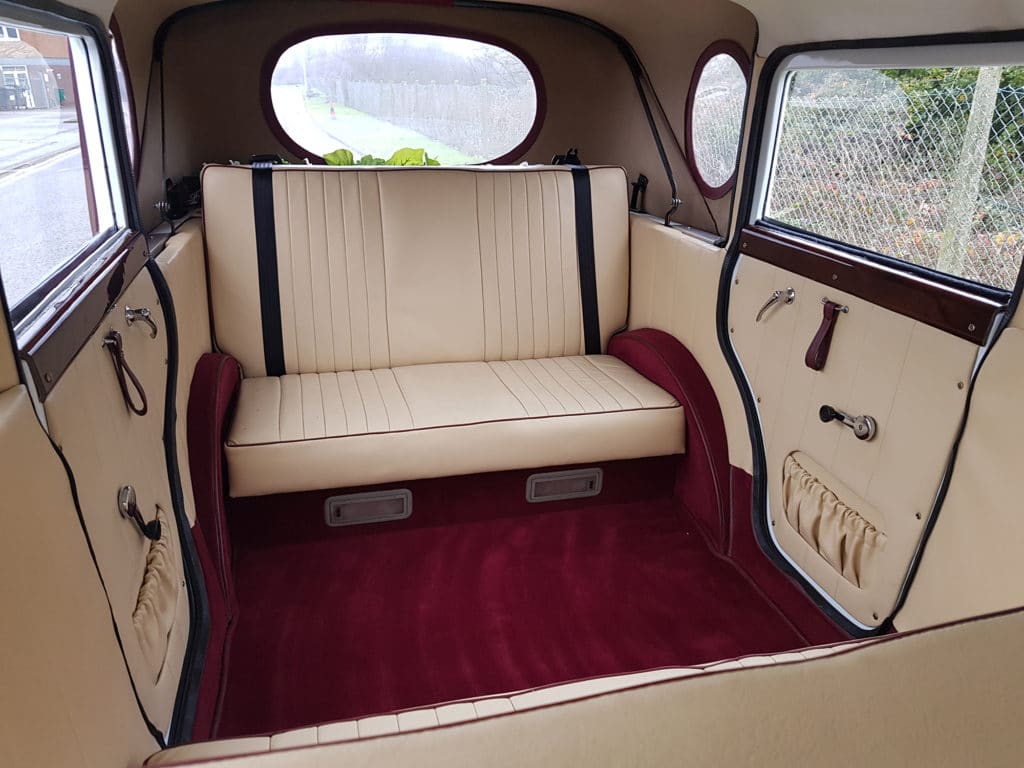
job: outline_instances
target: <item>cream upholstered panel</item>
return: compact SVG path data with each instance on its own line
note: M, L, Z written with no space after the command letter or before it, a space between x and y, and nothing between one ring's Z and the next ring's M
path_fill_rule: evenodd
M1024 614L1020 612L887 639L817 658L688 676L579 700L433 729L317 746L271 751L240 758L196 760L185 764L249 768L342 768L417 766L421 768L479 765L496 767L587 765L595 768L759 765L768 768L803 766L922 765L955 768L966 765L1013 766L1020 765L1020 713L1024 700L1024 667L1019 662L1020 637L1024 630Z
M204 225L207 259L207 271L213 335L218 349L235 356L248 376L266 376L261 322L259 281L255 258L256 250L255 225L250 173L242 169L231 170L216 166L206 166L202 172L202 192L204 199Z
M297 173L274 173L274 200L282 326L286 371L295 373L387 367L391 365L388 325L380 185L375 172L335 173L301 171ZM242 259L249 270L256 269L256 251L233 249L226 253L210 246L211 272L215 276L223 259ZM244 201L251 206L252 196L248 170L226 169L234 176L242 176L248 196ZM218 328L218 340L223 350L231 352L238 342L224 337ZM216 213L225 201L206 197L206 210ZM215 215L206 222L208 232L216 231L221 220ZM213 304L216 319L224 312L216 297ZM208 168L203 178L218 174L218 169ZM241 360L246 375L251 375L247 361ZM245 299L259 302L259 292Z
M176 389L177 435L178 466L181 479L185 510L190 522L195 521L195 506L187 444L187 406L194 369L201 355L210 351L212 344L207 293L205 257L201 223L195 220L184 223L156 259L172 293L175 305L178 335L178 371Z
M50 432L75 472L78 495L140 697L153 722L164 728L170 723L188 638L189 613L180 554L182 550L174 520L163 440L164 399L167 381L167 335L152 279L145 270L138 275L65 372L43 404ZM159 506L166 516L172 562L167 564L174 576L175 593L166 584L157 603L163 610L150 618L168 629L160 640L162 663L155 663L150 642L155 635L144 627L135 628L136 611L146 598L143 589L151 546L133 523L120 515L117 503L118 490L129 483L136 489L140 511L146 520L153 519ZM110 328L122 333L126 359L143 384L149 399L149 413L141 417L130 413L124 404L110 356L100 343ZM144 324L126 325L123 306L148 307L161 332L152 340Z
M629 329L655 328L671 334L681 341L694 356L711 382L722 411L727 433L730 464L752 473L752 454L745 410L734 378L722 353L717 334L717 293L725 251L675 229L665 228L660 220L635 214L631 216L630 237L631 263Z
M730 298L729 329L737 353L755 395L766 447L768 492L773 533L787 556L863 625L877 626L891 613L927 521L957 433L978 348L971 343L745 255L740 260ZM799 450L816 463L823 484L839 495L846 488L866 503L860 513L886 540L862 578L862 587L856 586L804 539L783 511L784 460ZM822 320L822 297L848 305L851 311L838 317L827 365L820 373L807 368L803 358ZM853 414L869 414L878 420L878 434L871 442L859 441L851 430L836 423L821 424L817 412L824 403ZM774 290L790 287L797 291L794 304L774 307L759 324L754 322L757 311Z
M146 765L165 765L235 755L241 755L405 733L461 723L624 691L636 687L708 673L808 660L839 652L853 645L844 644L764 656L752 656L695 666L659 668L630 674L604 676L526 690L501 696L482 697L346 721L335 722L264 736L203 742L163 750L148 758Z
M273 182L285 366L290 374L372 369L421 363L520 359L582 353L583 342L576 247L573 185L569 168L438 168L357 170L297 167L275 169ZM265 375L262 339L250 170L238 167L208 166L202 175L214 326L219 348L240 360L247 377ZM590 170L602 345L626 322L629 258L626 182L621 168L594 168Z
M364 371L244 379L226 448L232 496L247 496L465 474L489 471L675 454L685 451L684 410L673 397L617 359L602 355L533 360L437 364Z
M1024 567L1021 555L1024 550L1024 513L1021 508L1020 453L1021 435L1024 431L1024 401L1021 396L1021 383L1024 379L1024 329L1010 326L1001 335L980 370L971 401L970 409L947 494L904 606L895 618L896 627L909 629L961 617L1024 604Z
M3 693L0 697L0 766L77 766L126 768L138 764L155 748L138 710L111 625L110 614L76 514L67 475L41 427L25 388L19 386L0 394L0 586L0 655L3 659Z

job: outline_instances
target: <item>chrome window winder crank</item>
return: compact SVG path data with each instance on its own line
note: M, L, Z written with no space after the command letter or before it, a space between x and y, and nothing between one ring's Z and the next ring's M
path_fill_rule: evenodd
M137 504L137 497L135 489L130 485L126 485L119 490L118 497L118 508L123 517L132 521L136 524L142 535L151 541L158 541L162 534L162 526L159 518L148 522L145 521Z
M852 416L829 405L822 405L819 411L819 417L824 424L833 421L839 421L844 425L851 428L858 439L864 441L871 441L877 432L877 422L873 417L866 415Z

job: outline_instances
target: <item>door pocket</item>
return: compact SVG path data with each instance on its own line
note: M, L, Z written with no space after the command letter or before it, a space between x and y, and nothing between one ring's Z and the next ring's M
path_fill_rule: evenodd
M868 587L886 544L886 536L869 519L879 519L877 513L864 501L847 490L805 454L795 451L786 457L783 470L783 502L785 519L815 551L849 582L860 589Z
M173 522L168 520L164 511L158 506L156 518L160 523L161 537L151 542L147 553L145 570L132 618L142 652L148 664L154 684L159 681L169 649L169 638L175 622L180 591L183 585L171 531Z

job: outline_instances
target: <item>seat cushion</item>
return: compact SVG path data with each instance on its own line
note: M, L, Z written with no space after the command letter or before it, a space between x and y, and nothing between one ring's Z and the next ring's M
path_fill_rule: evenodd
M304 374L245 379L241 385L236 414L226 443L231 495L237 497L374 484L502 470L607 461L684 453L684 410L673 397L615 357L593 355L530 360L433 364L350 372Z
M854 641L771 655L750 656L698 665L660 668L634 673L598 677L495 696L484 697L296 729L275 734L195 743L164 750L147 759L146 766L179 764L216 758L273 751L282 749L355 740L422 730L548 706L683 678L771 665L802 662L867 645L872 641Z

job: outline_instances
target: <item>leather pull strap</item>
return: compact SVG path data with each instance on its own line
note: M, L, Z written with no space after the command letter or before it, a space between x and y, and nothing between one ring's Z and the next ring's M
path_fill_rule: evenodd
M141 382L128 364L124 354L122 337L120 333L112 330L103 338L103 347L108 350L111 356L120 390L127 408L136 415L143 416L148 412L148 403L145 391ZM132 387L138 395L139 402L137 405L129 386L129 380Z
M818 371L823 369L827 361L836 321L843 308L839 303L825 300L823 304L823 320L805 356L805 364L813 370Z

